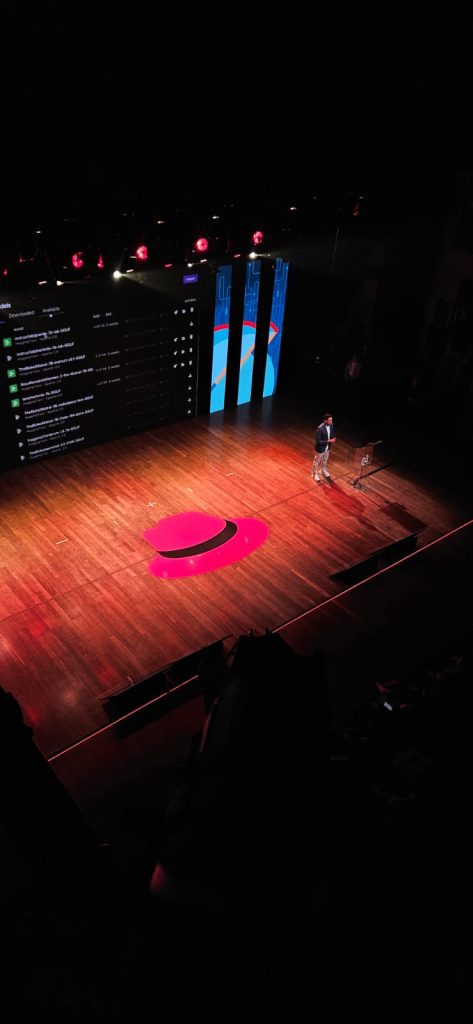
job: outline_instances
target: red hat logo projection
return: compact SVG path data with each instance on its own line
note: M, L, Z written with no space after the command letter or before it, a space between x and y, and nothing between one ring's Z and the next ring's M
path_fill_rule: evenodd
M144 532L143 536L158 552L149 565L149 571L154 575L166 579L187 577L213 571L240 560L255 551L267 538L270 529L261 521L254 518L237 518L229 520L195 511L190 511L167 517L159 521L156 526Z

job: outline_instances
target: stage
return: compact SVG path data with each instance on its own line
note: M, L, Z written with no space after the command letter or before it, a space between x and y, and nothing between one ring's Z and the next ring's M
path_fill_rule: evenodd
M311 472L316 418L277 399L179 423L11 471L0 476L0 685L16 697L43 753L49 757L98 730L109 721L103 701L108 694L140 680L222 638L252 630L281 629L343 591L358 578L356 567L374 557L382 567L382 554L393 544L412 541L419 549L468 521L469 511L437 485L407 469L384 445L379 446L361 489L354 487L353 450L359 441L353 431L338 429L329 464L332 479L316 485ZM194 510L227 520L254 516L269 528L267 540L245 558L206 574L166 580L152 575L148 567L156 552L143 535L163 518Z

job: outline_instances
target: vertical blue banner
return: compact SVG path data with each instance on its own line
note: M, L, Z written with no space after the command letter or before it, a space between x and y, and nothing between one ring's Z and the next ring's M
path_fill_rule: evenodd
M224 409L226 383L229 331L232 265L225 265L218 268L216 279L216 288L213 343L213 351L211 379L210 413Z
M266 359L263 393L263 397L273 395L276 388L279 365L282 334L287 287L289 263L284 262L281 258L277 258L276 262L274 283Z
M252 260L247 263L243 313L242 334L240 356L239 380L237 404L241 404L249 402L251 398L251 394L254 363L254 355L261 268L261 260Z

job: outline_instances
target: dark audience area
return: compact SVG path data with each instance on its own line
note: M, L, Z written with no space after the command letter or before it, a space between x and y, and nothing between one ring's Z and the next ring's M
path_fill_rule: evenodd
M188 1021L219 1014L221 1019L313 1019L318 1010L392 1007L432 1011L444 998L452 1009L464 1004L470 984L468 928L471 909L473 638L471 634L417 671L398 679L386 679L381 668L371 699L343 721L333 721L322 650L301 658L276 634L242 636L223 665L201 664L201 679L206 718L174 780L167 808L127 808L127 824L137 843L132 860L94 836L40 754L13 698L2 691L2 927L5 989L19 1011L75 1010L92 1020L120 1010L142 1012L152 999L153 1013L163 1021Z

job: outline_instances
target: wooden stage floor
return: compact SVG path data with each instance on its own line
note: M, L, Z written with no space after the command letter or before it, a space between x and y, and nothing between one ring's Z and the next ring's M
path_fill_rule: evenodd
M330 459L331 481L315 485L311 473L315 419L273 398L259 405L176 424L0 475L0 684L17 698L41 748L48 757L102 727L108 720L102 701L106 694L139 680L223 637L253 630L277 629L345 589L347 583L331 577L416 532L418 549L470 519L470 511L438 485L411 472L380 445L364 490L355 489L352 453L357 438L340 430ZM267 541L248 557L209 574L167 581L150 575L148 567L154 552L142 533L163 518L186 510L198 510L225 518L256 516L270 527Z

